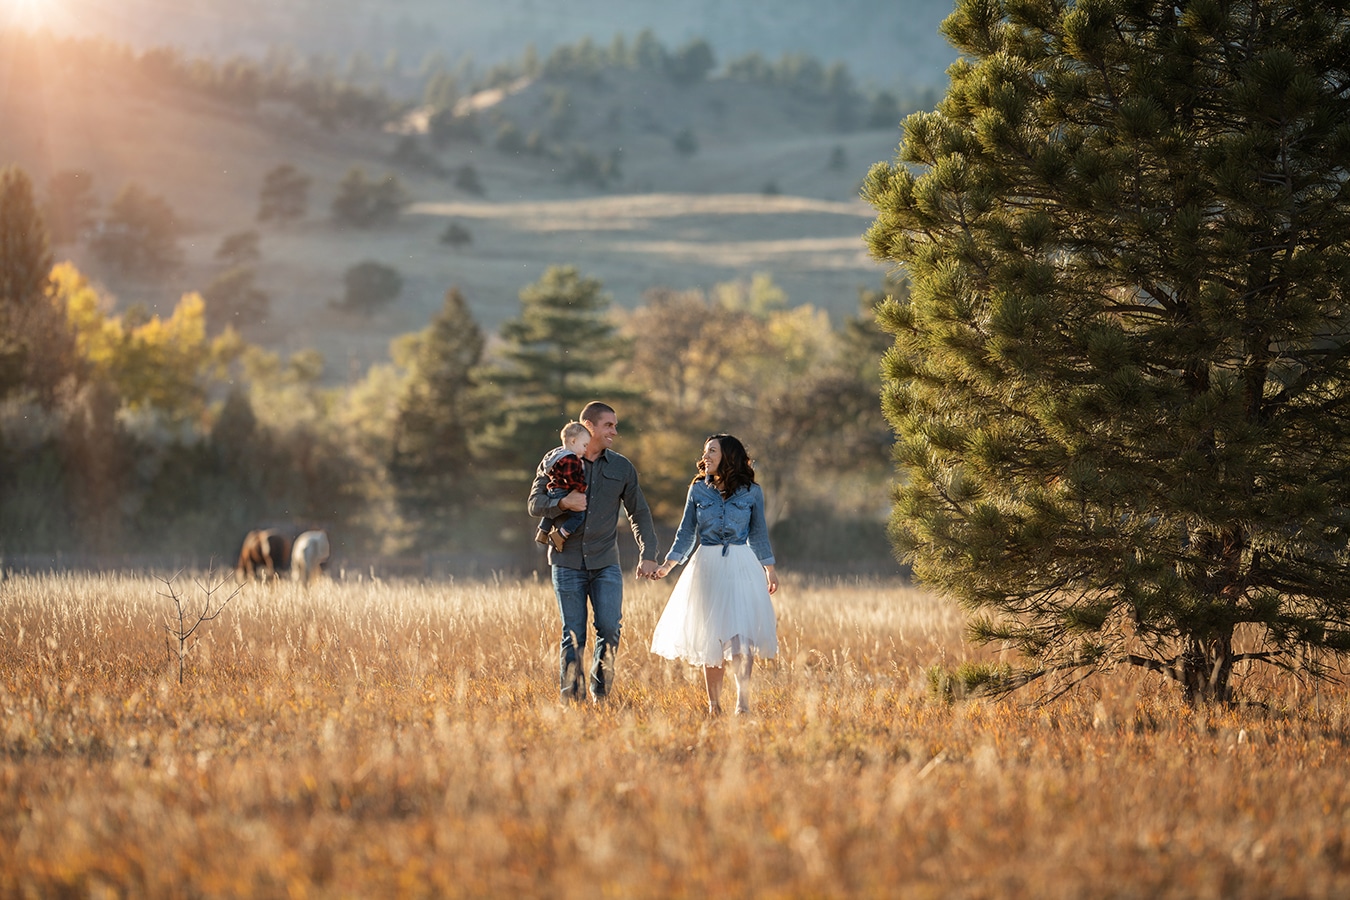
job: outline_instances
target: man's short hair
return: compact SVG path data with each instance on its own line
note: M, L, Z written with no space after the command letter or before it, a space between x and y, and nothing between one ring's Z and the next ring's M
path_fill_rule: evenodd
M581 422L596 422L603 413L616 414L614 409L607 404L601 401L595 400L587 404L583 409L578 417Z
M590 431L586 425L578 421L573 421L564 426L561 431L561 438L564 445L581 434L585 434L589 437Z

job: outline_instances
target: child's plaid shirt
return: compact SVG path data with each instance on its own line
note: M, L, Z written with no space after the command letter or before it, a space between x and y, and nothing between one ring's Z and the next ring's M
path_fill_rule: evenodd
M576 454L568 453L559 458L548 471L549 476L546 490L553 491L557 490L580 491L585 492L587 488L583 462Z

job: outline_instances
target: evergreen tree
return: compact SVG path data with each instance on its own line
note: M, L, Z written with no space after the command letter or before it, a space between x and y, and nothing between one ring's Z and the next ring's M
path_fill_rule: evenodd
M546 91L548 98L547 129L550 137L557 139L563 139L570 135L577 122L577 115L571 92L565 88L548 88Z
M256 271L252 266L241 265L229 268L217 275L201 292L206 308L206 322L209 330L219 332L229 325L238 330L264 322L268 319L271 309L271 296L256 284Z
M772 64L758 52L751 52L728 63L726 70L726 75L729 79L757 84L769 85L774 83L774 70Z
M813 99L823 97L825 93L826 77L825 68L819 60L809 54L801 53L789 53L783 55L774 66L774 79L777 84L787 88L800 97Z
M602 390L607 398L619 397L619 390L601 387L600 378L620 356L623 346L609 317L610 298L598 280L582 277L573 266L549 268L540 280L520 291L521 314L503 324L500 333L504 343L499 364L484 372L484 379L500 394L491 443L508 479L527 479L542 453L558 444L558 430Z
M0 303L25 305L41 301L46 291L52 261L45 224L36 207L32 182L22 169L12 166L0 171Z
M479 127L477 115L472 111L462 115L456 115L452 108L433 112L428 121L429 138L434 147L443 148L452 141L458 140L481 143L482 137Z
M456 169L454 176L454 184L456 188L477 196L483 196L486 191L485 187L477 171L471 164L465 163Z
M227 266L245 266L255 264L261 260L260 236L256 230L246 230L232 233L223 238L215 254L216 261Z
M449 171L432 152L425 147L416 135L407 134L400 137L390 156L392 162L416 171L421 171L434 176L443 178L449 176Z
M860 110L864 99L856 87L852 75L843 63L835 63L826 71L824 79L824 91L829 110L828 114L831 126L840 131L850 131L856 128L862 116Z
M111 204L101 231L92 243L93 250L107 263L127 274L152 277L165 274L178 266L182 257L178 244L178 222L172 209L161 196L152 194L140 185L132 183L125 186Z
M448 224L441 234L439 239L441 243L457 248L466 246L472 242L472 232L461 223L452 221Z
M621 32L616 32L611 40L608 55L609 65L622 69L629 69L634 67L634 60L626 38Z
M866 123L867 127L876 129L885 128L894 128L901 121L901 114L899 102L893 93L883 90L873 96L868 110Z
M511 122L504 122L498 129L495 140L495 147L503 153L518 155L525 151L526 147L525 137L518 126Z
M344 297L332 304L335 308L368 315L396 300L403 288L403 278L396 269L374 261L367 260L349 267L344 274Z
M874 256L905 264L913 292L882 310L895 342L885 361L884 409L898 434L897 457L907 478L895 494L894 545L922 579L977 612L975 636L1019 648L1032 663L1005 686L1048 674L1130 663L1175 679L1190 702L1228 699L1235 663L1255 659L1313 671L1350 649L1350 470L1350 419L1344 413L1350 373L1350 99L1350 15L1344 5L1294 0L1089 0L961 0L942 30L964 55L937 110L908 118L897 164L874 166L863 192L880 214L867 235Z
M346 174L332 203L331 209L333 218L338 224L362 228L368 228L391 223L397 219L402 209L408 202L408 196L400 180L392 174L387 174L378 181L369 180L360 167L354 167Z
M845 150L842 145L835 144L831 151L827 163L827 169L834 172L844 171L847 167L847 155Z
M290 164L282 164L271 170L265 175L260 194L257 220L261 222L274 221L284 224L303 218L307 211L310 179Z
M482 362L485 338L458 289L449 290L442 307L426 328L401 344L399 354L405 356L409 375L398 400L390 472L405 519L421 523L422 549L431 549L454 537L465 538L472 525L466 520L476 486L473 439L482 427L482 404L476 388L475 372Z
M434 111L452 110L461 95L458 81L454 75L443 70L436 72L428 78L423 91L423 103Z
M635 41L632 51L632 56L634 64L638 69L653 73L659 73L664 72L668 64L668 53L651 28L645 28L640 32Z
M75 368L73 337L60 310L47 296L52 262L45 225L37 210L31 180L21 168L10 167L0 171L0 398L25 390L33 390L43 402L53 402L55 389Z
M698 152L699 144L697 137L691 127L685 125L672 139L672 148L682 157L690 157Z
M85 171L60 171L53 175L47 183L47 194L44 214L52 242L59 244L75 242L94 222L94 212L99 202L92 196L93 184L92 175Z
M667 67L669 76L674 83L684 86L705 82L708 75L716 66L715 56L711 47L706 40L699 38L691 41L677 50L668 60Z

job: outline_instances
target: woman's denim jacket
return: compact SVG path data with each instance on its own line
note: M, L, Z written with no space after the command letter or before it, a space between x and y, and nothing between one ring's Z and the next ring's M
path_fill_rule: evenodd
M696 541L705 546L722 546L723 556L728 545L749 544L762 566L776 565L770 545L764 510L764 495L758 483L742 488L725 500L707 479L698 479L690 486L682 520L667 559L679 563L684 561L692 551Z

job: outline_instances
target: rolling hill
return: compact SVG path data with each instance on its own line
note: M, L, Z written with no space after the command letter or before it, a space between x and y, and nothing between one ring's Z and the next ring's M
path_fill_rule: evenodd
M816 0L689 0L680 4L649 0L493 0L289 0L118 0L44 0L42 23L64 33L107 36L141 48L161 44L180 46L192 52L261 54L277 46L344 57L359 50L379 65L393 52L415 67L425 55L439 53L454 59L470 55L480 64L491 65L519 55L528 44L545 56L556 46L589 37L603 44L616 34L634 35L649 27L664 44L675 46L696 38L708 39L722 62L753 51L773 58L785 53L808 53L826 62L845 61L858 76L885 86L898 78L936 85L955 54L936 29L952 8L952 0L837 0L825 7Z
M224 236L253 227L262 235L258 282L272 297L271 319L246 329L247 338L284 352L315 346L326 355L328 379L344 379L387 357L390 338L423 327L451 285L462 289L479 321L490 330L517 311L517 293L554 264L573 264L602 281L618 306L635 306L650 287L701 288L767 271L795 304L812 303L838 318L856 311L858 290L879 284L884 270L865 256L860 238L871 212L855 198L867 166L893 155L899 132L894 128L835 133L801 101L758 85L717 80L678 89L625 72L605 77L600 85L566 85L575 130L560 146L582 143L602 153L619 153L621 176L602 188L567 178L559 157L498 149L490 136L436 146L418 138L443 172L470 165L484 188L481 195L458 188L444 174L398 162L395 150L406 137L388 130L319 123L278 102L246 108L132 74L91 78L69 59L46 59L22 73L0 71L0 162L21 164L41 187L57 171L91 172L96 196L105 207L123 184L134 182L164 197L180 218L184 265L168 279L152 282L132 280L104 267L83 242L54 248L104 284L122 306L139 303L166 312L184 291L202 288L222 269L213 257ZM376 229L339 228L327 214L342 177L355 166L374 176L395 173L413 201L392 226ZM346 268L365 259L395 267L405 278L404 292L394 304L368 318L332 309ZM286 162L312 178L308 216L291 226L258 225L254 220L263 175ZM486 122L530 124L561 87L539 81L502 96L481 110ZM451 220L471 232L471 243L453 250L437 239ZM696 153L679 152L672 137L685 129L698 136Z

